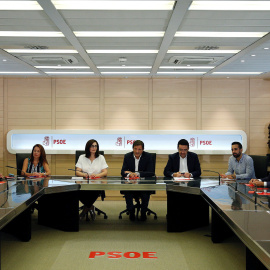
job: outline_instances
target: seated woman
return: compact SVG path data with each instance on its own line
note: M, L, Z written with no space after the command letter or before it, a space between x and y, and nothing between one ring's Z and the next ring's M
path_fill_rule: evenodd
M97 141L92 139L86 143L85 150L85 155L80 155L80 156L76 164L76 176L86 177L93 178L97 177L99 178L107 176L107 170L108 166L105 160L104 156L99 154L99 145ZM93 204L97 199L101 191L89 191L79 190L79 200L84 204L83 210L80 215L80 219L84 219L88 211L89 211L92 219L95 220L95 209Z
M0 173L0 179L4 178L3 177L2 173Z
M46 158L46 154L44 149L42 145L38 144L35 144L33 148L30 157L25 159L23 163L22 171L22 175L24 175L27 177L32 176L41 177L45 177L51 174L49 167L48 162Z

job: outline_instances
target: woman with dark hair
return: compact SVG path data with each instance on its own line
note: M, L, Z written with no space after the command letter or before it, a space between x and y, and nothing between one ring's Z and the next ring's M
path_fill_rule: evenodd
M49 167L48 162L46 158L46 154L44 149L42 145L38 144L37 144L33 146L33 148L30 157L25 159L23 163L22 171L22 175L24 175L27 177L31 176L44 177L45 177L51 174Z
M79 176L88 178L99 178L107 176L108 171L107 170L108 166L103 155L99 154L99 145L97 141L92 139L86 143L85 150L85 154L81 155L80 156L76 164L76 176ZM79 199L84 205L83 210L80 215L80 218L83 220L89 210L92 219L95 219L95 212L94 203L98 197L101 191L88 191L80 190L79 195Z

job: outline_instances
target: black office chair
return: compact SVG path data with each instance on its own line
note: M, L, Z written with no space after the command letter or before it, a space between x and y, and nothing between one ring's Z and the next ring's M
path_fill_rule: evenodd
M268 158L268 156L261 156L255 155L251 155L249 156L253 159L254 165L255 175L257 179L259 179L263 178L267 176Z
M29 153L16 153L16 161L17 175L21 175L21 170L23 166L23 161L24 163L25 158L29 158L31 154Z
M141 209L142 205L141 206L140 198L139 196L135 196L134 199L136 203L134 206L136 211L136 217L138 220L139 213ZM147 215L153 214L155 221L157 218L157 214L153 211L151 209L147 208ZM152 156L152 160L154 164L154 171L155 173L156 163L156 153L150 153ZM129 214L128 208L119 213L119 219L122 219L122 214L126 213L128 216ZM125 192L124 191L120 191L121 194L125 194ZM155 191L151 191L151 194L155 194Z
M85 151L83 150L76 150L75 157L75 164L76 164L78 160L80 155L85 154ZM96 211L98 215L102 214L104 215L104 219L107 219L108 218L107 214L103 211L96 207L95 206L95 211ZM105 192L104 190L100 192L100 196L102 201L104 201L105 196ZM86 221L90 221L88 214L87 212L86 215ZM104 155L104 151L100 151L98 152L102 155ZM79 207L79 211L81 211L83 209L83 205L82 207Z

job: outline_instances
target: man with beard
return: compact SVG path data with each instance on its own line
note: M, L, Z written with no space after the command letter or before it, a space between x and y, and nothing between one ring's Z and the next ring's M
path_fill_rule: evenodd
M222 178L235 179L251 179L256 178L254 169L253 160L251 157L243 153L242 144L238 142L233 142L232 145L232 155L229 160L229 166L228 170L225 174L221 175Z

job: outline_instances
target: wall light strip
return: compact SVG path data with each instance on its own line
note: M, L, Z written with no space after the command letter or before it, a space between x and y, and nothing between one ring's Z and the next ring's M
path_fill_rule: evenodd
M161 66L158 68L163 69L212 69L216 66L182 66L176 65L178 66Z
M3 49L6 51L10 53L28 53L43 54L60 53L79 53L75 50L69 50L53 49Z
M270 2L268 1L193 1L189 8L189 10L260 10L265 11L270 10Z
M234 54L239 52L241 50L168 50L167 54L168 53L172 53L187 54Z
M250 75L256 75L264 73L262 72L214 72L211 74L217 74L215 75L221 74L236 75L245 75L243 74Z
M163 37L165 32L151 31L152 32L148 31L75 31L74 34L78 37Z
M181 32L176 32L175 37L220 37L224 38L229 37L241 38L246 37L255 37L259 38L262 37L268 33L269 32L203 32L205 31L198 32L192 31L194 32L183 31L179 31Z
M151 53L155 54L153 53L158 53L158 50L87 50L87 53L98 54L98 53L103 54L118 54L116 53L120 54L124 53L129 54L127 53L134 54L141 54L139 53L144 54Z
M56 9L60 9L85 10L172 10L174 5L174 1L69 1L53 0L52 2L56 8Z
M0 31L0 36L11 37L64 37L63 33L62 32L44 31Z
M43 10L41 6L36 2L38 1L0 1L0 10Z
M153 67L151 66L99 66L96 68L103 69L150 69Z
M90 69L90 67L88 66L35 66L35 68L46 69Z

